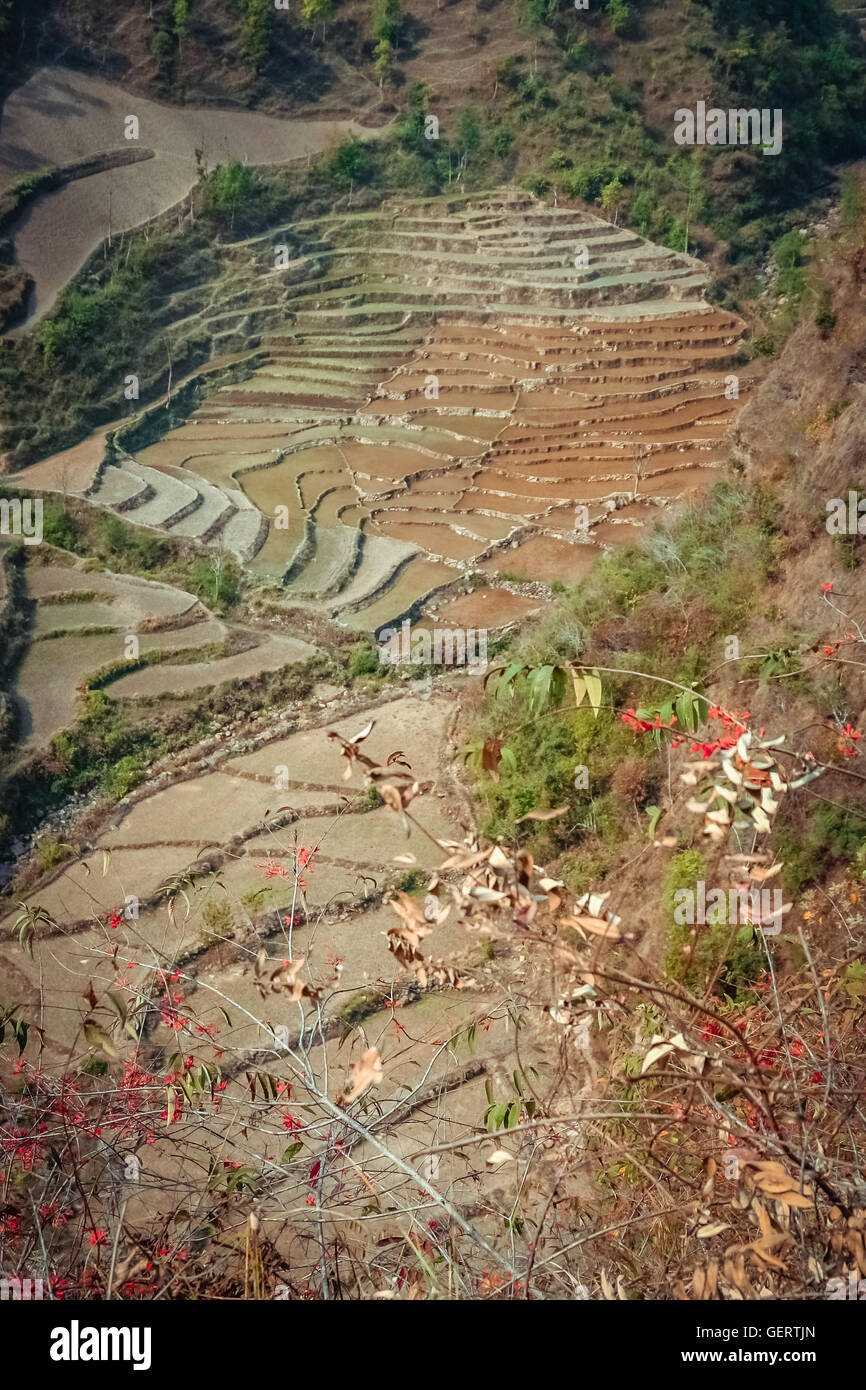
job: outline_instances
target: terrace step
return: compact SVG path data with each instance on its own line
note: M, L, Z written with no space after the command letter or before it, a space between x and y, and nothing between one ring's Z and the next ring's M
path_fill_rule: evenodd
M314 553L286 585L288 591L299 596L321 597L337 592L347 580L354 566L358 539L357 529L342 526L334 529L314 528Z
M158 469L195 488L201 499L200 505L178 521L166 523L166 529L174 534L206 541L219 532L237 508L222 490L187 468L168 464L161 464Z
M261 548L268 534L269 524L267 520L240 490L225 488L226 496L235 508L222 529L218 537L218 543L224 548L233 552L242 564L249 563Z
M127 470L153 489L150 498L136 505L131 519L137 524L155 528L166 528L181 520L201 505L202 499L196 488L188 483L177 480L167 474L127 457L124 462Z
M137 505L153 495L149 484L120 464L110 464L105 467L96 487L89 493L90 497L100 505L121 510Z

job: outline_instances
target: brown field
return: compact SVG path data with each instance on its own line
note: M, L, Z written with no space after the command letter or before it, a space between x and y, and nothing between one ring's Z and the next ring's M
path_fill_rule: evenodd
M338 217L303 226L327 250L308 257L313 283L292 283L285 323L264 334L259 364L246 380L215 387L186 423L105 473L92 499L123 508L124 518L230 548L256 576L283 581L302 603L356 630L371 631L417 607L434 588L461 583L474 568L492 577L513 571L544 584L578 582L601 549L637 541L660 516L659 506L696 496L721 474L726 433L753 380L744 372L736 400L726 391L741 340L741 321L702 302L705 273L698 262L651 245L577 207L551 208L513 190L456 199L421 200L361 215L345 227ZM261 238L249 240L250 266L235 273L230 303L245 284L251 304L274 291L255 267ZM598 266L597 277L576 282L568 248L579 230ZM42 468L58 489L69 460L60 455ZM566 539L588 521L591 546L574 546ZM151 671L128 686L151 689L159 678Z

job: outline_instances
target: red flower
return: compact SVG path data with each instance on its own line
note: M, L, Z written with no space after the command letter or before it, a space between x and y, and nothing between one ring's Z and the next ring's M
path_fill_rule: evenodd
M89 1236L89 1244L91 1247L104 1245L106 1242L105 1231L100 1229L95 1229L90 1231Z
M822 591L827 592L832 592L834 588L834 582L830 581L832 582L826 583L822 583L821 586Z
M288 877L288 870L275 861L270 860L265 863L259 863L256 867L264 870L267 879L271 879L275 877Z
M856 755L856 750L853 745L854 741L861 739L863 735L854 729L850 721L839 731L838 749L843 755L852 757Z

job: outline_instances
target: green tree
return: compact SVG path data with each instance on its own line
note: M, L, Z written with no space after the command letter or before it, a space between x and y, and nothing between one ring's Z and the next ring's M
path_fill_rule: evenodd
M636 197L631 209L631 220L633 225L637 227L641 234L645 235L649 226L653 213L653 201L649 192L643 191Z
M608 0L606 11L611 28L615 35L621 35L628 26L630 15L629 7L625 0Z
M404 17L401 7L400 0L372 0L371 13L371 31L375 40L386 40L393 49L397 47L404 23Z
M380 38L376 44L374 52L374 73L378 81L380 92L383 92L384 87L391 79L393 68L393 50L390 41L385 38Z
M257 72L263 68L270 56L272 39L272 9L267 0L245 0L245 14L240 33L241 50L244 60Z
M150 49L161 69L167 68L174 55L174 41L172 33L164 28L155 32L151 40Z
M608 216L613 215L614 224L617 225L619 216L623 208L625 196L620 177L617 175L603 187L601 197L601 208Z
M494 153L498 158L505 159L510 153L514 140L512 133L506 126L500 125L494 130L491 143Z
M416 82L409 91L406 100L405 117L396 127L395 134L401 146L405 150L428 155L430 142L425 137L425 129L427 114L427 87L423 82Z
M550 20L558 11L562 0L523 0L520 18L523 25L531 30L539 28L542 24Z
M182 52L182 41L187 32L188 24L188 0L175 0L173 11L173 22L174 32L177 37L179 52Z
M317 25L322 24L322 40L324 44L326 26L333 16L334 0L301 0L301 12L304 20L315 33Z
M369 153L365 145L356 136L350 136L334 148L326 164L326 169L331 181L340 188L349 189L368 180L372 171L372 166Z
M238 210L250 202L256 192L256 178L254 172L246 165L237 160L217 165L206 181L204 206L206 212L233 227Z
M468 163L479 151L481 144L481 124L477 112L470 108L466 108L458 113L456 124L456 143L460 158L460 170L464 169Z

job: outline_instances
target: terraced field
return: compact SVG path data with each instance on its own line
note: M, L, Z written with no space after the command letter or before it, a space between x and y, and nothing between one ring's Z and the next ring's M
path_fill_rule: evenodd
M15 235L17 263L34 278L36 289L29 316L32 322L50 309L59 292L106 237L149 220L182 200L196 181L196 148L211 165L230 157L260 164L284 163L320 152L345 132L365 133L355 122L278 118L248 111L170 107L143 97L94 75L57 66L40 69L6 99L0 120L0 190L14 177L50 164L65 165L108 151L137 149L154 155L145 162L97 173L68 183L34 203L21 220ZM125 137L125 120L130 113L139 119L139 137L129 142Z
M214 769L169 786L149 785L116 810L113 821L81 858L64 866L26 901L45 910L55 922L42 925L35 964L8 932L18 909L0 916L0 967L22 1000L41 1001L47 1055L61 1060L77 1036L82 978L93 972L97 985L112 978L105 951L123 938L122 955L141 963L122 970L122 989L132 988L157 963L183 962L190 1010L205 1027L219 1021L229 1066L250 1050L268 1047L267 1032L244 1016L245 1008L258 1017L262 1007L251 966L259 947L285 955L286 930L294 899L293 950L305 956L312 971L327 973L327 956L340 955L352 990L369 985L389 990L398 972L383 933L396 919L381 903L381 890L395 882L408 856L422 870L433 868L445 854L430 837L456 839L464 834L439 763L454 715L454 701L429 694L403 696L361 715L375 719L374 751L383 758L399 744L427 791L412 808L426 834L414 829L409 840L398 816L384 806L373 810L357 779L342 781L343 761L325 728L351 734L358 724L357 714L262 743L245 754L225 750ZM292 865L300 843L316 851L296 896ZM436 953L466 947L465 931L456 925L437 934ZM112 927L108 920L131 896L138 900L139 915ZM207 910L215 902L232 905L219 935ZM222 1024L220 1002L233 999L235 1021L228 1030ZM176 894L173 906L165 889L182 876L188 903ZM275 792L275 774L290 767L289 787ZM445 999L432 1011L439 1022L455 1005ZM339 1013L346 995L336 990L327 1013ZM415 1006L430 1028L430 998ZM165 1031L158 1023L152 1041L165 1042Z
M705 270L696 260L655 246L576 207L551 207L509 188L491 194L385 204L380 211L294 224L236 246L222 294L217 286L206 311L208 327L229 333L242 313L264 324L253 368L245 379L217 386L186 422L152 442L155 426L116 432L116 459L89 489L89 498L137 523L230 550L257 575L281 581L291 596L355 629L372 630L420 607L435 590L446 600L476 570L498 588L502 575L544 582L578 582L601 549L633 541L667 504L707 488L721 464L720 442L751 381L736 369L742 324L704 302ZM276 270L274 249L294 247L289 263Z
M28 748L45 747L56 733L72 724L82 683L106 666L122 663L129 656L128 641L134 636L142 658L158 651L166 654L166 661L121 676L110 686L111 693L124 696L179 694L232 679L275 669L310 656L315 648L295 637L266 633L217 620L195 597L169 585L59 564L29 565L26 587L36 606L33 640L17 674L16 690L21 709L22 743ZM204 648L201 661L181 656Z
M254 1164L264 1180L257 1209L270 1218L269 1181L300 1183L300 1208L277 1237L288 1259L306 1239L306 1182L311 1160L303 1149L295 1169L287 1168L287 1104L303 1115L319 1084L335 1092L367 1047L376 1047L384 1067L371 1124L405 1154L425 1143L432 1107L437 1142L457 1144L476 1130L487 1103L485 1085L503 1086L514 1068L514 1030L497 1001L497 978L477 934L454 918L438 923L424 944L425 957L445 957L460 970L460 988L420 984L389 950L387 933L399 920L384 900L411 862L423 880L450 850L434 841L462 842L467 828L451 773L441 755L453 732L455 700L441 690L408 695L237 751L226 749L213 769L174 784L144 788L116 810L113 821L82 854L27 896L27 906L42 912L29 955L14 938L20 905L0 916L0 971L23 1011L39 1020L40 1068L62 1068L81 1046L89 1000L117 1000L119 1008L139 1009L140 1035L118 1034L111 1053L161 1071L175 1049L218 1060L220 1080L212 1123L203 1125L195 1106L178 1107L171 1131L159 1124L146 1143L135 1144L112 1109L103 1120L107 1137L138 1153L142 1180L124 1206L127 1228L143 1227L181 1191L194 1195L202 1166ZM407 837L398 814L386 807L372 808L357 773L346 783L339 748L326 737L330 727L350 736L371 718L375 728L365 747L381 761L398 745L425 788L410 808L417 822ZM294 1077L277 1106L249 1127L237 1121L238 1099L249 1093L249 1071L282 1074L287 1056L296 1056L300 1036L306 1060L305 1077ZM295 961L301 980L320 993L312 1010L285 995L262 995L261 973ZM466 1181L466 1157L448 1152L442 1159L442 1183ZM195 1156L178 1169L177 1137L193 1140ZM365 1173L379 1171L381 1153L359 1150ZM472 1192L486 1195L498 1185L490 1166ZM479 1034L470 1052L455 1039L470 1026ZM309 854L296 890L294 870L301 845ZM289 787L275 792L274 773L288 766Z

